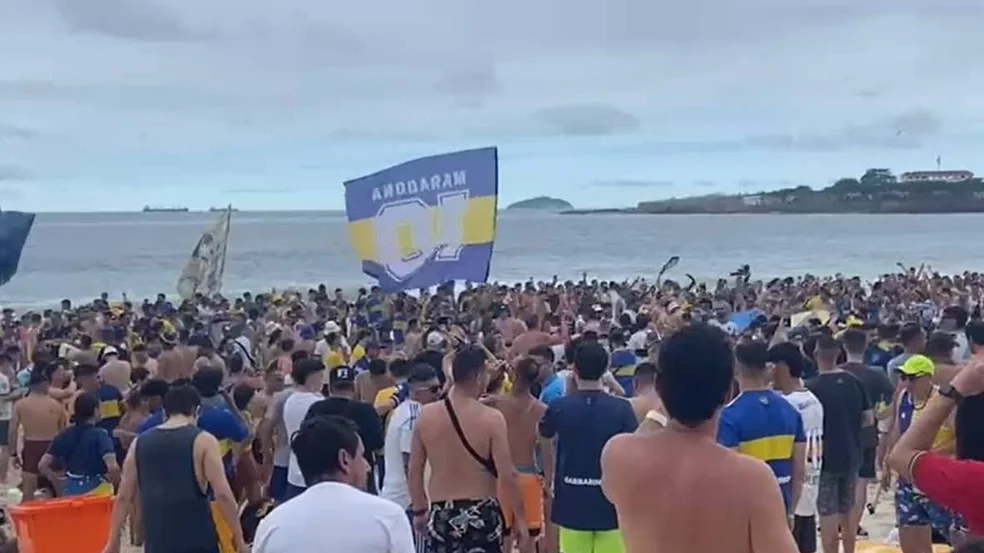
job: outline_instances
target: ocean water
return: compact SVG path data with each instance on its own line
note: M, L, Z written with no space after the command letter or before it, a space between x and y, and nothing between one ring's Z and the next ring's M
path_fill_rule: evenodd
M982 244L976 230L984 227L984 214L934 215L605 215L564 216L544 213L501 213L499 219L490 279L504 281L551 278L576 279L586 270L591 278L651 277L671 254L682 259L668 277L683 279L686 272L700 279L719 277L748 262L755 277L840 273L870 277L895 269L897 261L915 265L925 263L942 272L984 269L984 262L974 259ZM105 291L117 299L125 292L134 302L161 292L173 295L180 270L201 233L217 215L209 213L112 213L108 214L39 214L25 248L17 276L0 290L0 306L35 307L55 306L60 299L90 300ZM308 212L237 212L233 216L223 291L228 293L290 287L311 287L320 283L347 289L370 284L350 247L344 214Z

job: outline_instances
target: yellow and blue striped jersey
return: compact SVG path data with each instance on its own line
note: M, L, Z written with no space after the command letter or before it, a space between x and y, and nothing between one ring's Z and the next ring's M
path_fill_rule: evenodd
M791 499L792 457L795 443L805 443L806 439L801 416L794 406L782 396L770 390L744 391L724 409L719 422L717 440L723 446L736 449L740 452L766 462L775 474L788 510Z

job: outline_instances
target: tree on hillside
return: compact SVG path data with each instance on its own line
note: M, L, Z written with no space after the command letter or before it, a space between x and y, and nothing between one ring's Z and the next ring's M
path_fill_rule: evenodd
M868 169L860 179L860 184L866 188L895 185L898 181L895 175L888 169Z
M843 178L836 181L829 189L830 192L840 194L844 194L861 191L864 187L858 179L850 178Z

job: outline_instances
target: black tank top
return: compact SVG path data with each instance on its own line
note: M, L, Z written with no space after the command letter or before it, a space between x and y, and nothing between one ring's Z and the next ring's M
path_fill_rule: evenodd
M136 442L136 464L140 505L145 536L144 553L219 553L218 540L207 494L201 489L195 476L193 448L194 441L201 430L193 425L174 428L156 428L140 435Z

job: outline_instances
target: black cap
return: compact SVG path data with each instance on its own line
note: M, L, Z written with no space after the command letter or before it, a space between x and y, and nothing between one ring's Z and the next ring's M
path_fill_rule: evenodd
M355 371L350 367L342 365L334 368L329 371L329 383L332 387L338 384L350 383L354 383L355 379Z

